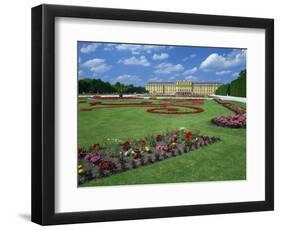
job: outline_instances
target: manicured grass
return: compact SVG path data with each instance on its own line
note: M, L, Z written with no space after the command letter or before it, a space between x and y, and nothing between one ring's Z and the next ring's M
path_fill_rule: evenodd
M187 154L136 169L117 174L110 177L101 179L84 184L83 186L110 185L139 184L185 182L224 180L239 180L246 179L246 129L234 129L218 127L210 123L211 118L224 114L232 114L229 110L211 100L206 100L203 105L197 105L206 111L197 114L179 115L155 114L145 112L147 108L123 108L99 109L87 112L79 112L79 125L78 130L79 142L79 146L86 147L95 143L104 143L107 138L117 138L122 140L135 139L140 139L151 133L158 134L164 131L168 128L174 130L183 127L189 130L200 129L202 134L213 136L219 136L222 141ZM80 107L89 107L89 104L79 104Z

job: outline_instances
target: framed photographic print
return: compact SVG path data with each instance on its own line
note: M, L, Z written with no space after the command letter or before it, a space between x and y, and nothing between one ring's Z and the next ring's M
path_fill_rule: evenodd
M32 221L42 225L185 216L273 210L274 204L274 122L274 20L270 19L193 14L53 5L40 5L32 9Z

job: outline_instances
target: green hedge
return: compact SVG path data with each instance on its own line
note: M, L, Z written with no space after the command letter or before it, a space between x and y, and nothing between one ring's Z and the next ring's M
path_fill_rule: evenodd
M232 81L230 85L230 95L233 96L242 97L246 97L246 71L241 71L238 78L237 79Z
M216 91L215 94L220 95L229 95L229 86L231 85L227 84L223 84L225 85L221 85Z
M122 87L122 93L145 93L146 89L143 87L139 86L135 86L131 84L130 85L126 85L119 82L117 82L114 84L110 84L109 82L105 82L100 79L93 79L88 78L84 79L80 79L78 82L78 88L79 94L88 93L98 93L103 94L110 93L118 93Z
M221 86L216 90L215 94L218 95L227 95L241 97L246 97L246 70L242 70L239 74L239 77L231 82L230 84L225 84Z

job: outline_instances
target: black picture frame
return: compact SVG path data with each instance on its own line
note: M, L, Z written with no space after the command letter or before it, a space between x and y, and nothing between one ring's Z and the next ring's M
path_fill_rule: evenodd
M32 221L42 225L64 224L137 219L202 215L273 210L274 206L274 20L270 19L239 17L178 13L102 8L54 5L42 5L32 8ZM55 17L62 17L119 20L145 22L202 25L235 27L246 28L258 28L265 29L265 77L265 88L266 96L265 101L266 133L265 144L265 201L211 204L148 208L80 212L64 213L55 213L55 111L55 48L54 44L55 30Z

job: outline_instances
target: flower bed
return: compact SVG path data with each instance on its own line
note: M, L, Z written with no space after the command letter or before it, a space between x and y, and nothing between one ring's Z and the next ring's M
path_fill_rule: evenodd
M135 102L125 103L107 103L99 101L95 101L88 103L93 107L85 108L80 108L80 111L91 111L96 109L115 108L121 108L136 107L134 108L143 107L153 107L155 108L150 108L145 111L149 113L166 114L174 114L178 115L181 114L185 114L200 113L205 111L201 108L193 106L189 106L192 105L204 104L204 100L198 99L162 99L163 102L157 103L153 103L150 101ZM191 109L191 111L184 111L184 109ZM95 95L96 99L100 97ZM181 103L185 103L189 105L187 105ZM178 108L173 108L176 107Z
M239 106L232 103L226 102L224 100L220 99L214 99L214 101L215 101L220 104L221 104L225 107L237 114L241 114L242 115L246 113L246 110L243 108L239 107Z
M216 117L211 120L212 122L213 123L219 126L233 128L246 128L246 115L241 115L238 114L234 115L224 116L224 115Z
M94 180L112 175L118 173L136 168L181 155L216 142L220 140L220 138L200 135L198 129L196 132L186 131L183 128L179 130L167 132L163 134L153 135L148 136L145 138L140 140L126 141L117 140L117 139L108 140L108 143L103 146L95 144L86 149L80 148L78 150L78 183L81 184L90 180Z
M93 97L89 97L93 99L104 100L131 100L129 99L134 100L141 100L145 98L140 97L114 97L110 96L112 97L108 96L109 97L105 96L91 96Z
M188 108L194 110L192 111L181 111L177 108L160 107L152 108L147 109L146 111L150 113L167 114L185 114L200 113L204 111L202 108L200 108L192 106L182 106L182 108Z
M221 99L217 99L217 98L213 100L217 102L217 103L222 104L222 105L237 114L233 115L222 115L212 119L211 122L216 125L218 126L232 128L246 128L246 110L243 108L239 107L239 106L225 101Z

